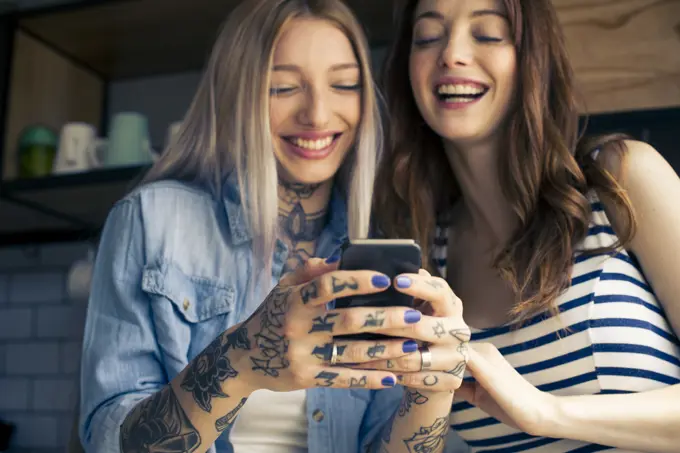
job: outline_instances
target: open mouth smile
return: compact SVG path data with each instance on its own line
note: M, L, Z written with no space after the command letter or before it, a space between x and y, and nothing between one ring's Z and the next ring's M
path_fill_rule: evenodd
M489 90L488 86L478 83L444 83L436 85L434 93L440 103L445 105L458 106L462 106L479 101Z
M300 157L307 159L322 159L328 156L334 149L342 133L329 133L325 134L301 135L282 136L283 140L287 143L290 151Z

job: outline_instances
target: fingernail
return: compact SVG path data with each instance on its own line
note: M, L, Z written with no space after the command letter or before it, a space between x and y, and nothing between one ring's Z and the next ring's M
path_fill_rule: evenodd
M382 385L388 387L393 387L396 385L396 381L395 380L392 376L389 376L382 379Z
M409 277L401 276L397 278L397 287L400 288L409 288L411 285L412 281Z
M412 340L407 340L409 341L404 342L402 348L404 353L409 353L414 352L418 349L418 345L416 341Z
M341 257L339 254L336 254L326 259L326 264L331 264L335 263L339 261Z
M388 277L384 275L374 275L372 279L372 285L377 288L385 288L389 286L390 285L390 281Z
M421 312L420 312L416 310L410 310L405 312L404 319L407 324L413 324L419 322L422 316Z

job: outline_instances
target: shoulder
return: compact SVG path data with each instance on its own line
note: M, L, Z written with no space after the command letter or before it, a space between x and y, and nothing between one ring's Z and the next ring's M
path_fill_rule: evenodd
M128 229L134 229L135 233L144 243L148 258L152 259L158 254L168 257L193 256L198 251L208 250L229 252L232 248L229 238L230 224L223 204L218 198L199 186L179 181L165 180L144 185L135 189L114 205L107 222Z
M161 180L142 185L134 189L118 202L121 203L135 203L143 205L144 208L153 207L152 201L173 200L177 203L191 202L208 203L214 203L214 198L208 191L197 185L186 182L175 180Z
M652 180L656 177L667 178L675 175L673 170L661 154L653 147L647 143L633 140L626 140L609 144L603 147L597 155L597 159L605 170L609 172L625 190L632 187L635 191L635 185L641 181Z
M199 186L184 182L173 180L164 180L143 185L134 189L114 205L113 212L117 210L132 210L140 216L146 229L157 229L166 226L175 230L201 223L205 223L219 213L218 209L219 205L218 200L210 193Z
M622 153L604 151L601 164L614 176L630 203L635 219L635 233L631 241L630 249L638 258L642 266L644 273L664 307L676 334L680 332L680 281L677 277L680 253L680 230L677 226L680 221L680 178L668 162L652 147L642 142L628 141ZM612 225L616 232L618 216L617 206L610 202L607 209L614 212Z
M655 218L678 213L677 199L680 195L680 179L675 171L662 155L655 148L648 144L640 141L627 140L622 142L620 146L613 144L603 148L597 158L604 169L611 174L618 184L624 195L629 202L636 220L638 233L642 233L649 230L644 226L650 223ZM602 197L602 201L607 211L613 212L612 219L615 230L617 219L620 215L620 207L609 197Z

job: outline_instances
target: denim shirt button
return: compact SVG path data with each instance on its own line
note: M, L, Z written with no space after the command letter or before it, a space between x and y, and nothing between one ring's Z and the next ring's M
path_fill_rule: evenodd
M313 419L317 422L319 422L323 421L325 417L324 413L320 409L316 409L313 413L312 415Z
M183 304L183 308L186 312L190 306L190 303L188 299L184 299Z

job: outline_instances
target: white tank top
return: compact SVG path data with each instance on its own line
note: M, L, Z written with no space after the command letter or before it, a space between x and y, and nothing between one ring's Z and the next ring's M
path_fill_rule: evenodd
M306 395L305 390L289 392L274 392L267 390L259 390L252 393L236 419L230 433L230 440L236 453L308 453L307 441L308 431L308 425L306 413Z

